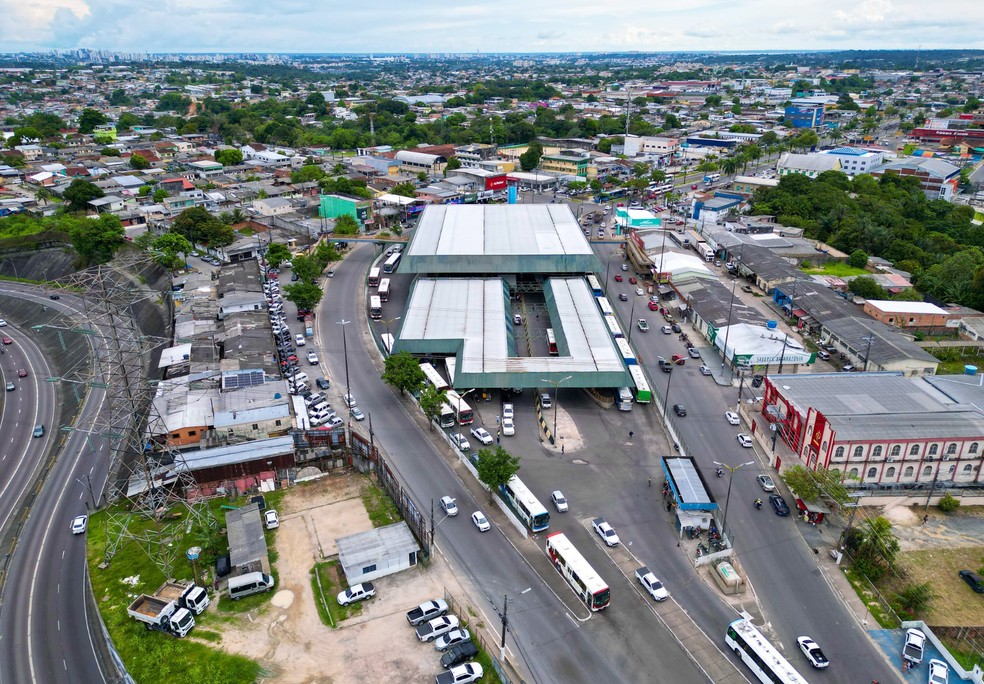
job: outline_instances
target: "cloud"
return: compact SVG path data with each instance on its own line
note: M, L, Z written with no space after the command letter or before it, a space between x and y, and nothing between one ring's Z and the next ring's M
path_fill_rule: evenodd
M852 11L848 12L838 10L834 12L834 16L838 21L851 24L864 23L875 23L883 21L888 14L894 9L890 0L865 0L855 6Z

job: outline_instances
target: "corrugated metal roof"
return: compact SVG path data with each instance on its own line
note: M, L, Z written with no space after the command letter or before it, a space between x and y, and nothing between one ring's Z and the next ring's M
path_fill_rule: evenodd
M837 417L830 423L836 432L838 442L858 440L893 441L948 439L984 439L984 416L973 410L952 410L927 413L897 413L873 415L846 415Z
M268 552L260 513L257 503L252 503L241 508L227 511L226 516L227 537L230 550L230 563L233 568L243 566L266 557Z
M818 374L770 375L770 381L779 388L784 397L791 401L804 416L808 408L813 407L829 418L836 416L865 416L928 413L938 416L951 409L923 390L919 382L908 380L900 373L830 373Z
M420 548L405 521L336 539L339 560L346 575L360 575L364 567L374 564L387 557L407 558L411 552L419 552Z

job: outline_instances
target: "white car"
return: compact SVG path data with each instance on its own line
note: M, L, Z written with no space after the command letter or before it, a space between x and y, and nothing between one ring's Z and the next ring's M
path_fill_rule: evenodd
M354 395L346 394L343 397L343 401L347 408L352 408L357 406L357 401Z
M374 597L376 593L374 585L370 582L365 582L353 586L337 594L336 599L339 605L345 606Z
M776 488L773 480L770 476L765 474L762 474L757 476L756 480L763 490L767 492L774 492Z
M701 365L699 369L700 373L703 375L708 376L712 375L712 371L709 367L705 365Z
M298 347L306 345L306 341L303 334L295 334L295 343Z
M452 668L445 674L450 675L445 679L441 680L442 684L468 684L480 680L484 675L484 671L482 665L473 661Z
M512 403L504 403L502 407L502 417L512 419L514 416L514 408Z
M313 351L308 351L306 355L308 361L310 365L318 365L319 361L317 354Z
M435 640L434 645L436 650L443 652L454 646L471 640L471 636L468 630L463 628L459 628L451 631Z
M728 423L732 425L740 425L740 418L738 414L732 411L728 411L725 413L725 417Z
M948 684L949 666L944 662L937 659L931 659L929 662L929 669L928 684Z
M597 534L601 537L607 546L612 547L619 545L620 541L613 527L602 518L596 518L592 521L592 525Z
M481 511L477 511L472 514L471 518L473 522L481 533L490 530L490 523Z
M558 512L564 512L568 511L569 506L566 498L560 490L556 490L551 493L551 500Z
M643 288L637 288L636 291L636 295L638 296L642 296L645 294Z
M812 666L816 669L826 669L829 665L829 661L815 641L808 636L800 636L796 639L801 650Z
M511 436L515 435L515 428L514 423L511 417L509 418L504 417L502 420L502 433L507 436Z
M6 327L7 325L7 323L5 319L0 319L0 327Z
M470 444L467 440L462 434L458 433L454 433L449 436L451 441L460 451L466 451L470 450Z
M274 529L279 527L279 520L277 510L269 509L264 512L264 516L265 524L267 529Z
M665 587L655 575L644 566L636 571L636 577L645 590L652 596L655 601L661 602L669 598L669 594Z
M350 414L355 420L360 421L365 420L365 414L356 406L350 408Z
M72 535L84 534L87 528L87 515L79 515L72 520L71 527Z
M753 442L751 438L746 434L742 433L737 436L737 440L742 447L747 448L753 448Z
M448 517L454 517L458 515L458 508L456 504L456 500L452 497L448 496L443 496L440 501L440 505L444 510Z
M487 445L491 445L494 441L493 437L483 428L478 427L471 429L471 433L477 440L483 444Z

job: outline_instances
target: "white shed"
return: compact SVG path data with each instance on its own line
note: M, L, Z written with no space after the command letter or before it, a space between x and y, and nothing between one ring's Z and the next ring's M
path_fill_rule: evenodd
M340 564L349 583L354 584L365 581L369 581L407 569L416 565L420 548L405 522L395 524L336 539Z

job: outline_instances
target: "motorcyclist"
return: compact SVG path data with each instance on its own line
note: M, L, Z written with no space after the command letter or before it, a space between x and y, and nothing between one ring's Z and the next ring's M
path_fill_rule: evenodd
M762 500L760 498L756 498L754 502L755 507L757 508L761 508L762 504Z
M717 477L722 477L723 475L723 469L719 467L719 468L716 469L716 473Z

